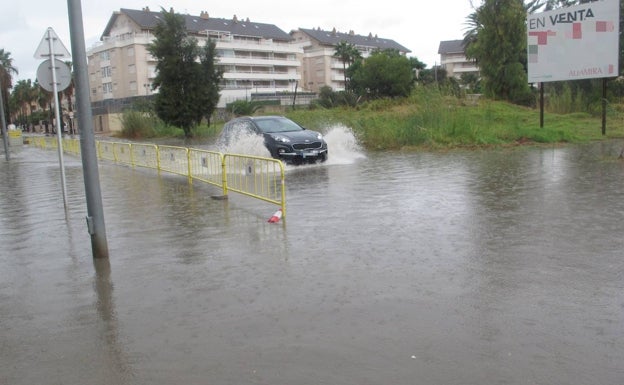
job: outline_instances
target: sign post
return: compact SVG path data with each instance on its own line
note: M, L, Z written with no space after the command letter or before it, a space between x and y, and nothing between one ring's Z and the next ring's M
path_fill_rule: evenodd
M37 72L37 79L43 88L53 93L55 105L55 114L57 134L58 151L60 168L64 207L66 214L68 207L67 203L66 182L63 156L62 133L63 129L60 117L60 107L59 103L58 92L63 90L68 86L71 79L71 75L65 63L55 59L56 56L61 57L71 57L69 52L60 40L52 28L48 28L35 54L35 58L42 58L49 57L49 59L42 63ZM64 76L65 80L62 87L57 81L57 68Z

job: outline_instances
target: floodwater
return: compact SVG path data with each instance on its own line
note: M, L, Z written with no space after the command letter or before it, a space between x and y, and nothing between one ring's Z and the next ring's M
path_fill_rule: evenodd
M292 385L440 384L449 385L518 384L575 384L614 385L624 383L624 160L618 159L624 143L617 141L562 147L526 147L480 151L363 153L345 129L336 128L329 133L330 159L326 164L287 168L287 217L275 224L266 222L277 207L232 193L228 201L210 199L220 191L196 181L191 187L184 178L107 163L99 165L110 259L93 261L85 220L86 208L80 159L65 156L69 211L63 209L57 152L25 147L0 165L0 384L243 384Z

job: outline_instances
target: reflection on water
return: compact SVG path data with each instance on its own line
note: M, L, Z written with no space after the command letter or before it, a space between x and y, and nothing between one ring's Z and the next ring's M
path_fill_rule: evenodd
M287 168L287 217L277 224L266 223L276 207L233 194L228 201L210 199L216 188L199 183L189 185L185 178L105 163L99 166L111 260L92 260L85 220L84 188L79 160L66 157L69 213L65 218L56 153L27 148L0 167L0 215L0 306L3 334L0 350L0 382L14 384L52 383L83 384L257 383L274 384L341 383L434 384L623 383L624 347L622 294L624 209L624 163L617 159L623 143L615 142L560 148L530 148L444 153L362 153L348 131L337 127L325 132L332 152L328 163Z

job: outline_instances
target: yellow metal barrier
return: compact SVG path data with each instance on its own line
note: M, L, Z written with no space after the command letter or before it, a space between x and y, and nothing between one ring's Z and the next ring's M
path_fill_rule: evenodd
M112 161L116 161L114 150L114 143L116 142L100 141L96 141L98 158Z
M80 155L80 142L78 139L74 138L63 138L63 148L64 152L68 152L68 153L76 155Z
M158 154L158 162L159 170L190 177L191 173L189 168L190 164L189 159L189 149L184 147L170 146L158 146L159 149Z
M283 163L277 159L235 154L225 154L223 160L223 174L225 178L224 187L224 191L234 191L258 199L279 205L282 207L282 215L285 216L285 175Z
M132 144L124 142L114 142L113 146L113 150L115 161L121 163L125 164L132 165L132 149L131 151Z
M47 136L43 138L45 147L43 148L50 149L57 149L58 147L58 141L56 137L49 137Z
M189 155L188 153L190 175L192 179L196 179L223 188L223 195L227 195L227 192L224 187L223 178L223 155L219 152L209 151L197 149L189 149Z
M138 144L134 143L131 147L132 161L132 165L135 166L150 168L154 169L158 169L158 146L151 144Z
M223 154L219 152L173 146L160 146L152 144L100 141L96 141L97 154L99 159L108 160L129 165L150 168L189 177L191 183L194 179L222 188L223 195L227 196L228 190L281 206L284 218L286 213L285 200L285 175L283 163L277 159L237 154ZM28 142L43 149L54 149L58 147L57 139L53 137L32 136ZM77 155L80 155L80 141L77 139L63 138L63 151Z
M44 137L36 136L32 136L34 137L29 137L28 142L33 145L38 147L44 149L46 148L45 139Z

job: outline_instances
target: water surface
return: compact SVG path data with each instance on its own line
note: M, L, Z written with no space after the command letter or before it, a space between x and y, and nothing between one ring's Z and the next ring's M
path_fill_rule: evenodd
M27 147L0 166L0 328L0 383L5 384L452 384L624 384L624 240L624 162L617 159L623 142L610 142L579 146L437 153L363 153L343 131L329 132L330 160L327 164L287 168L287 218L276 224L266 223L277 207L233 194L227 202L210 199L219 192L212 187L149 171L102 162L100 172L110 260L93 261L85 222L86 208L81 164L77 158L65 157L69 207L67 216L63 209L57 154Z

